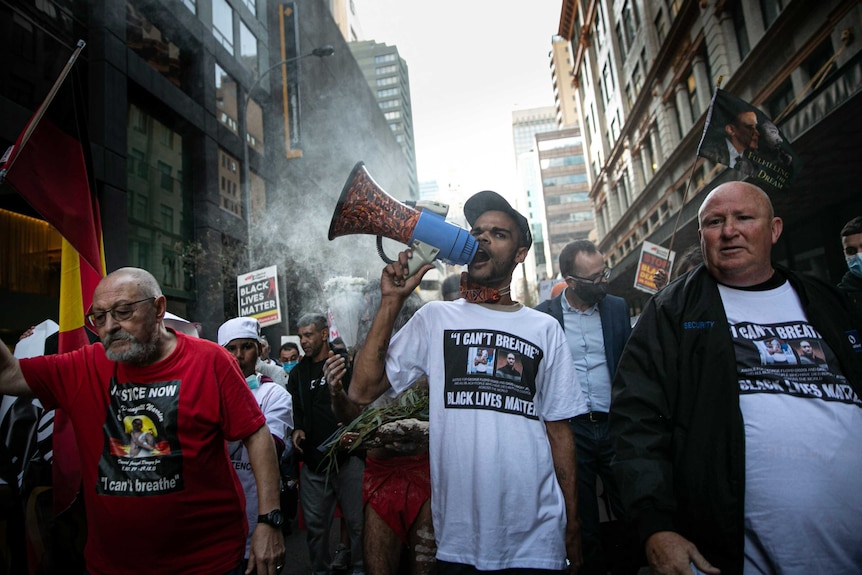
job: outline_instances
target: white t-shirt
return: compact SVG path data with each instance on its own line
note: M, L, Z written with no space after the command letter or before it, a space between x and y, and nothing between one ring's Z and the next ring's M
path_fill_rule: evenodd
M745 426L745 573L811 574L816 573L862 573L862 490L858 487L862 476L862 400L850 389L832 350L808 321L796 293L787 281L780 287L764 291L745 291L719 286L733 339L739 377L740 406Z
M392 339L385 370L394 390L400 393L424 373L429 380L432 510L439 560L472 565L483 571L517 568L564 569L566 554L564 539L566 516L563 495L556 478L544 421L566 420L586 411L566 338L558 322L550 316L525 307L509 312L460 300L453 302L429 302ZM483 373L476 373L473 363L479 348L490 350L495 362ZM506 363L509 352L515 354L515 366L521 374L519 379L498 377L494 373Z
M266 418L266 424L273 436L285 439L287 433L293 429L294 425L292 409L292 397L284 388L274 382L263 382L257 387L251 390L257 401L263 414ZM251 538L257 523L257 518L259 514L257 489L247 450L241 441L227 443L232 464L242 485L246 501L246 515L249 527L244 557L248 558Z

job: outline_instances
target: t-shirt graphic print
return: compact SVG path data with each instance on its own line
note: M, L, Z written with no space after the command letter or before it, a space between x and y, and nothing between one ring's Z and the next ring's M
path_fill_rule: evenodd
M445 377L444 404L445 408L464 409L483 409L519 415L532 419L538 419L534 401L536 390L536 375L543 356L542 350L534 343L505 332L490 330L444 330Z
M100 459L96 490L98 494L134 497L160 495L183 490L182 454L177 436L177 417L180 380L143 384L131 382L120 384L112 377L110 388L110 400L104 425L104 448Z

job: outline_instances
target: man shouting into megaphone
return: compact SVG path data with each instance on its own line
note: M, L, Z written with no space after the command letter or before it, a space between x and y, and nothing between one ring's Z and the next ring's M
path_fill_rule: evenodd
M514 268L524 260L533 242L527 220L496 192L484 191L470 197L463 209L479 248L461 279L461 300L428 303L389 341L397 314L431 265L425 265L412 277L407 269L411 250L402 251L397 261L384 267L381 280L382 301L365 343L356 358L348 395L353 401L365 406L387 391L400 393L423 374L428 377L430 393L430 442L433 520L437 542L438 571L441 575L521 569L574 572L581 559L576 504L575 447L568 419L587 411L576 376L567 341L558 321L510 299L510 285ZM328 367L336 378L344 374L343 358L332 358ZM479 373L472 366L478 354L486 354L489 368ZM522 374L518 380L501 376L499 370L506 365Z

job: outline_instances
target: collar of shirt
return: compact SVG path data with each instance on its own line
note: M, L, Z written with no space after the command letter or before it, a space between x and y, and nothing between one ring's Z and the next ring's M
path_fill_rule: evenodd
M582 311L579 309L572 307L569 303L567 298L566 293L570 288L566 287L563 293L561 298L562 308L564 313L576 313L588 315L592 315L598 308L598 304L594 304L586 309Z

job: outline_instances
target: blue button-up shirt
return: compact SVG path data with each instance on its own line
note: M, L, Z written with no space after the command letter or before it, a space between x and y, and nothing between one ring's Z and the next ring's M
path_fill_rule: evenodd
M565 293L561 299L565 331L579 380L589 411L602 412L609 412L611 400L611 382L605 350L601 319L597 303L583 312L569 305Z

